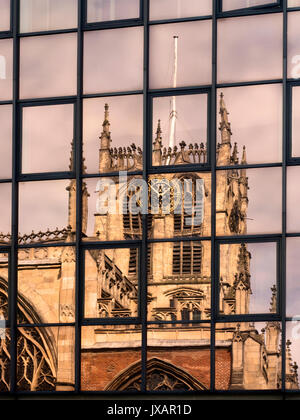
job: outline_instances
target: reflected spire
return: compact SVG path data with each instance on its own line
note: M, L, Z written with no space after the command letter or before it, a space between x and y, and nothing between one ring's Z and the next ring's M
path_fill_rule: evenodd
M243 148L243 154L241 163L242 165L246 165L247 163L246 147L245 145Z
M228 113L224 99L224 96L223 91L220 96L220 112L219 112L221 116L220 128L219 128L222 134L222 144L226 143L230 143L231 139L232 132L231 129L231 124L228 119L228 117L229 113Z
M277 311L277 289L275 285L271 288L272 294L271 303L270 312L271 313L276 313Z
M105 172L111 169L111 163L112 165L110 146L111 148L111 135L110 131L109 112L109 106L106 102L105 106L104 119L102 126L103 126L103 130L100 137L100 145L99 168L99 172Z
M153 150L153 154L152 158L153 162L154 165L159 166L162 164L162 135L161 124L161 120L158 120L158 124L157 128L155 142L154 140L153 146L154 146Z
M75 148L74 139L72 139L71 146L71 151L70 160L69 169L71 172L75 172Z
M109 114L109 106L106 102L105 107L104 120L102 125L103 127L103 133L110 134L109 129L110 129Z
M158 120L157 130L156 132L156 136L155 140L154 145L157 145L159 142L160 146L162 142L162 133L161 124L161 120Z

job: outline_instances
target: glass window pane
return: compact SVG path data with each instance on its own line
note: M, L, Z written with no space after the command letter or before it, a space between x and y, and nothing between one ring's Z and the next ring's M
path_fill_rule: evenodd
M82 198L83 211L82 230L85 240L92 241L115 241L129 239L140 239L142 236L142 211L147 212L147 207L144 203L147 199L148 186L139 176L133 177L127 176L123 173L119 178L114 177L110 178L94 178L84 180Z
M56 172L61 171L75 170L75 159L74 152L71 144L74 138L73 128L74 126L74 104L65 104L63 105L56 105L28 107L23 107L22 111L23 117L22 146L22 173Z
M299 391L299 377L300 355L300 322L295 320L295 321L286 323L287 334L286 349L286 389L289 390Z
M299 183L300 175L300 167L297 166L287 167L287 233L296 233L300 232L300 215L299 215L300 197Z
M147 355L147 390L151 392L159 392L209 391L211 382L211 359L210 355L211 335L210 324L191 325L177 324L166 324L164 325L149 325L147 342L148 346ZM216 351L215 358L219 361L219 355Z
M300 0L288 0L288 7L300 7Z
M75 322L75 271L76 267L75 258L75 248L69 247L45 247L41 248L29 248L19 249L18 254L18 290L20 303L24 298L31 307L35 309L34 316L22 317L18 320L19 324L70 323Z
M192 17L197 16L206 16L212 14L212 0L154 0L150 0L150 19L153 20L171 19Z
M12 89L13 67L13 41L10 39L2 39L0 42L0 100L12 100Z
M245 87L238 87L221 89L217 92L220 99L220 105L217 112L219 135L217 139L218 143L217 156L218 165L230 165L230 159L236 164L246 163L250 164L273 163L282 161L282 84L264 85ZM231 155L226 155L221 151L226 147L221 144L226 140L228 129L227 122L230 122L230 136L232 145L237 144L239 153L236 155L236 147L231 150ZM243 147L245 147L245 154L243 157ZM242 159L246 158L246 162Z
M217 171L217 226L217 235L261 234L281 233L282 229L282 172L281 168L266 168L262 169L255 169L235 171Z
M289 12L288 15L288 78L299 79L300 77L300 49L299 44L300 30L299 26L300 12Z
M220 315L238 315L259 314L278 313L277 298L277 243L239 243L237 244L220 244L219 279L219 294L220 298L219 305Z
M299 157L300 155L300 86L296 86L292 88L292 157Z
M110 326L92 326L82 327L81 356L81 387L82 391L127 391L136 392L141 390L141 373L142 367L141 354L142 340L141 327L136 325L123 326L114 325Z
M196 22L191 22L151 26L150 31L150 88L160 88L203 85L207 85L211 83L212 47L212 34L211 21L200 21Z
M222 0L223 2L222 4L224 13L226 11L248 8L267 5L273 5L277 4L276 0L247 0L246 4L245 5L245 0Z
M87 173L91 173L116 172L120 170L127 170L131 171L141 170L143 165L143 156L142 152L143 144L143 100L142 96L133 96L129 96L98 98L84 100L83 111L83 137L84 141L83 148L83 153L85 160L85 164ZM111 138L111 142L107 143L107 132L110 132ZM109 155L109 160L103 159L107 152ZM101 117L103 114L103 122L101 126ZM107 125L107 120L110 125Z
M0 0L0 8L1 12L0 19L0 31L6 31L10 30L10 0Z
M3 368L1 369L0 388L0 393L6 393L10 390L10 386L11 370L10 372L11 365L11 361L10 350L11 340L10 329L3 326L0 329L0 344L1 360Z
M7 245L11 240L11 235L10 237L11 229L11 198L12 190L11 192L12 187L10 183L0 183L0 198L1 196L0 205L0 212L1 216L0 223L0 245Z
M85 318L96 319L120 319L137 317L139 304L139 248L122 248L120 249L89 250L85 252L85 309L84 314Z
M210 173L187 173L183 174L169 174L151 175L149 183L149 202L148 231L150 238L159 239L188 236L210 236L211 232L211 177Z
M261 322L249 323L243 322L241 323L223 323L216 326L216 353L223 353L223 359L216 361L216 389L224 391L229 390L233 391L258 390L281 390L281 384L277 373L282 371L282 351L281 347L282 343L282 327L280 323L270 322Z
M77 0L20 0L20 32L33 32L53 30L74 28L77 27Z
M199 95L187 95L159 97L153 98L153 143L152 162L154 166L176 165L187 164L204 164L208 162L208 154L207 150L208 136L208 94L201 94Z
M199 320L205 321L210 319L211 307L211 245L210 241L203 241L201 242L159 242L150 245L148 249L148 259L147 268L150 281L148 285L148 291L155 299L150 300L148 304L148 321L182 321L194 320L194 316Z
M300 248L300 238L287 238L287 259L286 263L287 277L287 317L295 317L300 316L300 310L299 306L300 298L300 272L299 268Z
M76 54L77 45L76 34L64 34L60 35L54 35L22 38L20 45L20 94L21 98L34 98L76 95L77 65L77 52Z
M282 14L260 15L219 20L218 25L218 82L224 83L260 80L280 79L282 76L282 53L283 31L283 19Z
M139 18L140 14L139 7L140 9L140 0L87 0L87 23L111 21L127 19Z
M19 187L19 226L20 234L19 243L24 244L30 243L65 242L68 240L75 240L76 224L76 184L75 180L59 180L57 181L43 181L20 183Z
M1 126L0 135L0 151L1 149L0 158L0 178L5 179L11 178L12 174L12 107L9 105L0 106L0 128Z
M141 90L143 87L143 28L129 28L98 31L92 31L85 33L84 42L84 93L92 93Z
M69 392L75 390L75 327L62 327L22 328L18 328L17 343L17 387L18 391L32 392L43 391L43 392L64 391Z

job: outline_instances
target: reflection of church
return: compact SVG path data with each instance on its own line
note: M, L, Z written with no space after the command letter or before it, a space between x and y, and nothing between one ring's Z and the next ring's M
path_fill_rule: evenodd
M157 196L158 210L148 216L149 236L154 239L168 239L178 237L200 237L198 242L154 242L149 246L147 263L148 277L148 321L185 321L185 324L165 324L149 325L148 336L147 386L149 390L207 390L210 386L211 252L210 241L200 240L211 235L211 176L208 172L194 173L182 173L152 176L149 191ZM34 248L34 243L71 242L75 239L76 217L76 182L72 180L69 187L69 227L61 231L33 234L20 238L20 243L32 244L33 248L20 250L19 255L19 321L24 324L71 323L75 321L75 251L71 246L63 249L56 247ZM221 390L234 389L278 389L281 384L281 329L279 323L270 322L259 332L253 323L237 323L217 324L216 335L216 387ZM116 326L82 327L82 390L139 390L141 383L141 326ZM139 253L137 247L102 250L90 250L85 254L84 316L89 319L124 319L138 316L139 299L138 272ZM21 390L74 390L75 336L73 327L62 326L42 328L20 328L18 338L18 385ZM245 244L229 244L221 247L220 311L224 314L248 314L251 294L250 254ZM83 240L117 241L123 239L140 239L143 232L140 213L131 210L133 194L126 186L135 177L129 173L127 181L118 178L116 192L117 206L130 209L124 214L95 214L94 236L87 236L88 196L87 186L83 183ZM247 234L246 227L248 181L245 170L220 171L217 182L217 232L222 235ZM101 173L142 170L142 151L134 145L128 148L112 149L108 109L106 105L100 144L99 169ZM184 142L172 149L164 148L159 123L153 147L153 165L205 163L207 158L204 144L187 146ZM239 163L237 145L231 146L231 129L223 96L220 103L221 125L221 142L218 146L218 165L231 166ZM9 387L9 330L0 345L0 391ZM7 317L7 255L3 254L0 260L0 311ZM287 388L298 389L297 366L291 364L289 342L287 348ZM175 186L171 191L171 212L163 212L163 185L166 181ZM270 312L276 312L277 293L274 287ZM178 191L184 191L187 184L187 191L182 200L178 200ZM188 321L204 321L201 326ZM246 150L240 163L246 163ZM4 245L8 237L1 236ZM183 211L174 211L181 205Z

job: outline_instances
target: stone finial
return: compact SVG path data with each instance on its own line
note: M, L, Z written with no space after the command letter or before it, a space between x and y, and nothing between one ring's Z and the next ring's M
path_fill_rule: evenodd
M233 152L231 158L231 160L232 164L237 165L239 164L238 151L238 147L236 141L234 144Z
M243 146L243 154L241 162L242 165L246 165L247 163L246 148L246 146Z
M109 117L109 106L106 102L105 107L105 109L103 125L104 131L108 129L107 128L110 126Z

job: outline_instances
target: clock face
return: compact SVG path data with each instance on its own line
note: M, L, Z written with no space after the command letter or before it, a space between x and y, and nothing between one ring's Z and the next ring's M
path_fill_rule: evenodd
M201 179L196 180L190 179L175 179L169 180L165 178L158 178L150 180L149 184L149 203L152 214L161 214L159 215L174 213L179 214L184 213L191 216L193 215L197 217L199 224L202 224L204 215L204 181Z
M171 182L164 178L158 178L152 179L149 183L149 202L152 215L153 214L159 214L161 215L166 214L170 214L174 208L174 188ZM178 197L178 194L176 194L176 197Z

